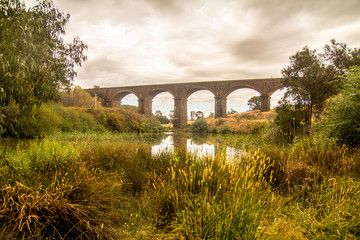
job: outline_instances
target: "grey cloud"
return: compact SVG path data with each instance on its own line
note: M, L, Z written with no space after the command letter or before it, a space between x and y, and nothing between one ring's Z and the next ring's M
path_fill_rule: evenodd
M356 0L349 0L345 1L341 0L304 0L300 1L294 0L249 0L245 2L244 7L250 9L258 13L258 16L262 18L259 23L263 24L262 29L266 30L267 27L269 27L280 24L285 24L286 22L294 20L303 21L308 19L300 19L296 17L303 15L304 18L309 18L312 22L314 28L321 29L324 27L328 27L340 25L353 21L358 21L358 11L360 8L360 1Z
M360 0L207 0L106 0L102 1L94 0L57 0L60 8L72 15L70 24L77 25L71 29L86 31L87 24L78 25L83 22L95 25L99 22L104 22L110 26L124 26L134 35L129 41L133 38L136 43L127 49L110 49L105 45L107 36L103 36L87 34L91 39L89 47L89 60L79 72L79 81L87 84L99 81L98 85L104 86L125 85L131 83L130 85L172 82L251 78L279 76L281 69L287 65L289 56L299 50L306 45L322 46L334 37L344 36L343 40L351 46L359 43L359 34L355 31L345 30L339 34L335 28L359 22L358 11L360 7ZM133 66L142 65L152 68L155 64L145 49L152 41L156 44L162 44L158 52L152 50L151 54L166 54L156 59L164 59L173 67L172 72L139 71ZM154 32L150 33L153 22L162 24L159 34ZM228 16L230 20L222 19ZM348 40L353 41L351 45ZM109 54L104 58L105 53Z

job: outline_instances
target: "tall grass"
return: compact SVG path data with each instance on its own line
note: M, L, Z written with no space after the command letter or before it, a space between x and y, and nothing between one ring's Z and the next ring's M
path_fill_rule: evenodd
M261 235L261 231L258 229L266 208L265 200L269 193L264 176L271 164L268 158L256 152L250 155L245 154L242 158L233 162L228 160L223 156L213 159L206 158L201 160L192 158L187 158L184 167L178 167L176 162L169 171L171 178L169 182L170 186L173 190L169 197L174 201L176 211L175 220L171 225L174 229L173 233L180 238L193 239L258 239Z
M100 182L106 182L107 178L99 180L88 172L84 164L78 161L78 153L71 144L53 143L47 140L40 143L35 143L23 150L19 147L10 152L3 150L1 154L0 173L1 191L0 189L1 206L0 213L1 217L0 226L1 236L6 239L43 239L47 238L58 239L95 239L100 238L115 239L115 231L110 227L113 223L109 220L117 217L105 208L100 212L101 203L98 199L98 189L93 188ZM101 189L107 189L103 185ZM101 199L107 196L103 195Z
M138 138L138 134L112 138L105 135L91 135L92 141L84 135L68 135L64 134L57 141L55 137L30 142L26 141L0 151L0 239L225 239L357 239L360 235L360 213L356 210L360 208L359 150L334 145L331 141L300 140L291 146L265 145L258 150L255 144L243 148L243 154L237 159L228 159L223 155L199 158L185 153L160 153L155 156L151 154L151 146ZM223 141L229 141L228 136L224 136ZM244 142L251 142L247 135ZM233 145L241 145L241 141Z

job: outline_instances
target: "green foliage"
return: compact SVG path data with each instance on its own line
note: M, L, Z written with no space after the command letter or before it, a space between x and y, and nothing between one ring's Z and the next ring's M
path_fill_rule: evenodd
M52 103L43 104L40 108L34 108L31 117L21 118L19 121L19 125L21 126L17 132L19 137L24 138L33 138L38 137L42 138L57 131L68 132L86 132L91 131L100 132L104 132L105 128L94 119L91 115L80 110L66 108L59 104Z
M76 37L72 43L65 43L61 35L65 33L65 27L69 19L69 15L62 13L53 5L52 1L47 0L39 1L37 5L27 10L24 4L17 0L5 0L0 2L0 100L0 112L3 118L6 123L1 126L4 130L4 134L11 136L18 136L21 126L18 120L24 117L28 117L32 111L34 106L38 106L50 100L58 99L58 89L69 87L76 74L74 67L80 65L86 58L83 53L87 46Z
M284 103L276 107L277 116L274 121L277 127L277 131L273 132L272 138L277 142L291 142L295 137L295 136L299 135L303 133L305 119L306 113L306 109L296 106L289 104L284 104Z
M95 98L90 96L90 94L77 85L75 88L69 91L67 91L61 92L61 100L62 104L66 107L84 107L88 108L95 107L95 101L97 106L96 107L101 107L101 102L97 97L96 101Z
M246 135L246 148L241 148L243 153L237 159L230 159L220 153L214 158L199 158L186 154L161 153L156 156L151 154L151 145L140 141L137 134L112 135L75 138L50 139L31 141L22 141L7 148L3 143L0 152L0 213L2 217L0 224L0 238L9 239L193 239L355 239L359 236L360 208L360 150L337 145L329 138L298 139L292 146L279 146L263 144L253 147L254 136ZM242 146L244 142L235 143L233 135L224 135L220 138Z
M100 110L98 109L91 109L91 112L95 117L99 121L107 127L110 131L117 132L124 132L139 131L139 124L143 116L139 114L135 111L131 109L115 108L104 108Z
M305 47L294 55L290 57L290 61L291 65L283 69L282 72L284 78L283 85L287 90L284 98L285 102L294 102L299 106L306 107L305 124L310 126L314 109L317 117L323 109L325 101L331 96L337 93L338 89L339 78L337 76L346 71L351 65L360 64L360 60L356 57L360 55L360 50L356 49L353 50L348 48L345 43L338 43L333 39L331 41L331 45L326 45L324 53L320 54L316 54L316 50L312 50L307 47Z
M206 121L205 119L201 118L197 119L191 126L191 132L198 133L205 133L209 132L210 126Z
M162 124L169 124L170 122L170 121L166 116L160 115L156 115L155 118L157 120Z
M229 126L223 126L219 129L219 133L222 134L227 134L231 133L231 130Z
M247 105L249 106L250 110L250 111L257 110L261 110L261 100L260 96L256 96L252 97L248 102Z
M268 124L266 123L257 123L256 125L255 123L251 132L253 134L259 134L266 128Z
M145 133L158 133L163 131L163 127L161 125L160 121L154 118L146 118L141 121L139 131Z
M231 108L227 113L228 114L232 114L239 113L237 111Z
M204 113L202 111L199 111L195 112L195 117L197 120L203 118L204 118Z
M339 94L330 99L327 105L324 118L320 124L323 130L329 137L333 137L337 139L339 143L356 147L360 146L360 66L356 66L350 69L349 73L345 74L342 89Z

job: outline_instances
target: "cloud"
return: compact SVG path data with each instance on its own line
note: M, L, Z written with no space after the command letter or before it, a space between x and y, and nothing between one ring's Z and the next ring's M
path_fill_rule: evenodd
M78 72L77 84L88 87L93 85L108 86L118 86L160 83L230 79L273 77L280 77L281 69L289 64L289 57L307 45L313 48L322 48L332 37L341 42L346 42L351 47L357 47L360 43L359 33L360 21L358 14L360 7L360 1L355 0L233 0L79 0L53 0L62 11L70 13L71 17L66 37L67 41L77 35L90 47L87 53L89 59Z

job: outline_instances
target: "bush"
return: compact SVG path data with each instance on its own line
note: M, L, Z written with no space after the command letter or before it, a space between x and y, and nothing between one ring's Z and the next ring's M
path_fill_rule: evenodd
M34 108L32 112L29 117L24 117L18 120L19 128L18 126L17 136L23 138L42 138L49 134L53 133L57 131L68 132L74 132L72 131L81 132L93 131L98 132L104 132L105 128L100 124L89 114L77 109L66 108L59 104L53 103L47 103L38 108Z
M210 126L206 121L205 119L201 118L199 119L197 119L191 126L191 132L198 133L205 133L209 132Z
M219 133L223 134L227 134L231 133L231 131L229 127L227 126L222 126L219 131Z
M323 121L321 121L320 125L325 133L331 137L335 137L339 143L344 144L351 146L360 146L360 66L355 66L357 67L353 67L349 73L345 75L344 79L343 88L341 92L330 100L327 106L327 109L325 113L325 117Z
M101 106L101 101L99 101L98 97L97 97L96 101L94 97L91 97L89 93L82 89L78 86L75 87L75 88L68 92L61 92L60 94L63 105L67 107L85 107L90 108L95 106L95 101L98 108Z
M166 116L158 115L160 116L155 116L156 121L157 120L162 124L169 124L170 122L170 121Z
M160 122L154 118L150 118L146 119L143 119L140 124L140 129L139 127L140 132L147 133L159 133L163 131L163 129Z
M277 115L274 121L276 125L278 128L277 134L280 134L279 138L281 138L285 141L288 142L292 142L293 139L297 136L302 134L303 130L303 121L305 120L304 115L305 117L305 109L295 106L292 105L288 103L284 103L277 107L276 108Z
M98 122L102 124L111 131L116 132L126 132L139 131L139 122L145 117L132 109L114 108L104 108L102 109L89 109L88 112L90 112Z

